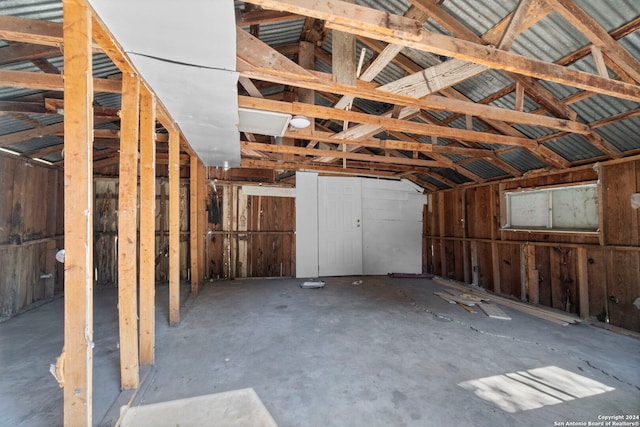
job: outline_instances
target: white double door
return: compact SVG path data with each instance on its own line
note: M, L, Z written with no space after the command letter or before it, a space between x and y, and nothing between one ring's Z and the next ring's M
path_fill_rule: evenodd
M363 274L363 233L362 210L362 183L360 178L318 177L318 264L320 276L338 276L359 275Z

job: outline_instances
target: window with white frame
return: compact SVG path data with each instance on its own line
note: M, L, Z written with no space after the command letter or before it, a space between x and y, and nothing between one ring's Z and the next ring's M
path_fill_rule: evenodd
M596 183L526 190L510 191L504 192L504 201L506 205L504 210L503 229L590 232L596 232L599 226L598 211L598 192Z

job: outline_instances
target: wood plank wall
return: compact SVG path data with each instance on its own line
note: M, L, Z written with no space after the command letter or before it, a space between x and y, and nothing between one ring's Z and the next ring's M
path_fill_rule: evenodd
M94 245L94 263L97 275L95 283L99 286L112 286L117 284L117 259L116 254L117 236L118 178L95 178L94 183L94 228L95 232ZM156 181L156 279L161 282L167 281L169 269L168 256L169 229L168 208L168 179L159 177ZM187 280L189 276L189 191L188 180L182 179L180 187L180 280Z
M295 277L295 198L263 196L248 196L242 194L242 184L218 183L214 186L212 180L207 180L206 218L205 259L206 270L205 279L212 279L246 277Z
M487 289L528 301L537 299L540 304L589 317L608 319L611 324L640 332L640 317L633 303L640 295L640 210L631 208L630 198L633 193L640 193L640 160L635 159L601 164L599 172L590 167L568 172L481 185L431 194L424 212L423 271L467 282L473 282ZM601 184L600 208L602 229L600 234L525 232L500 230L500 193L505 190L553 185L592 182L599 179ZM465 277L465 262L471 267L469 277ZM580 301L589 307L580 307Z
M55 252L63 247L63 179L62 172L56 169L44 167L21 159L0 156L0 238L0 319L10 317L35 302L52 298L61 292L63 287L64 271L62 265L55 261ZM42 278L48 275L52 278Z

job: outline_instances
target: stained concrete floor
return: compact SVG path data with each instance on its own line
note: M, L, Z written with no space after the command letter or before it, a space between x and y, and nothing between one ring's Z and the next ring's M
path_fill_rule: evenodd
M513 320L490 319L481 313L472 314L433 295L444 287L425 279L395 279L370 277L328 278L324 289L299 289L300 280L238 280L207 283L187 309L180 326L169 328L166 321L166 287L158 287L156 365L133 404L143 405L253 387L279 426L552 426L564 421L595 422L602 416L640 414L640 341L584 324L564 327L503 307ZM61 424L62 393L47 370L62 346L62 300L58 300L0 324L0 425L49 426ZM118 394L118 364L115 289L97 290L95 306L94 422L98 424Z

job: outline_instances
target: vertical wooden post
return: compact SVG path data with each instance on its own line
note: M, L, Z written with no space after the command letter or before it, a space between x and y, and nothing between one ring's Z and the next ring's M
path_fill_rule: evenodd
M446 246L444 237L446 236L445 229L445 194L441 191L438 195L439 223L440 245L441 276L446 278L448 277L446 255Z
M63 0L63 13L64 67L65 71L64 86L65 113L64 120L64 147L65 153L64 188L65 272L64 327L65 364L64 387L64 425L92 425L93 327L93 229L92 183L93 119L92 43L91 13L84 0Z
M237 228L238 232L237 237L237 253L238 251L236 272L238 277L248 277L248 271L247 266L248 262L248 257L247 244L248 240L247 225L248 212L247 208L248 200L248 196L242 193L242 187L238 187L237 216Z
M138 76L132 73L124 72L122 80L123 89L122 93L121 126L119 175L118 214L118 297L119 319L121 389L136 389L139 384L138 318L137 289L137 204L138 150L139 125L140 80Z
M140 290L140 329L139 333L140 353L140 364L154 364L155 332L155 229L156 197L155 193L156 171L155 165L156 151L155 135L156 117L156 97L144 85L141 90L140 107L140 204L144 208L140 210L140 270L139 274Z
M577 250L578 284L579 310L579 314L582 319L585 319L589 317L589 297L588 274L588 262L587 249L584 247L578 247Z
M493 290L496 294L501 292L500 274L500 259L498 241L492 241L491 244L493 282Z
M180 136L178 129L174 125L169 131L169 321L170 325L177 325L180 321L180 255L179 251L180 211Z
M198 227L199 210L201 202L199 199L199 159L194 153L190 158L190 246L190 260L191 282L191 292L195 294L199 291L200 282L198 272L200 268L199 259L199 250L198 237L201 233Z
M539 304L539 293L538 270L536 269L535 254L535 246L528 243L520 245L521 249L521 299L524 301L529 300L527 301L533 304Z
M199 236L199 257L200 261L199 264L200 268L198 272L199 274L199 282L203 283L206 277L207 265L205 251L205 239L209 237L206 234L207 223L206 212L206 202L208 195L208 188L205 181L205 168L202 162L199 162L199 199L201 204L199 205L198 228L200 232Z
M466 285L472 282L471 273L469 243L467 239L468 235L467 217L466 206L466 190L462 190L461 195L460 204L461 202L461 210L462 219L461 217L463 237L464 239L462 243L463 247L463 267L464 281Z

